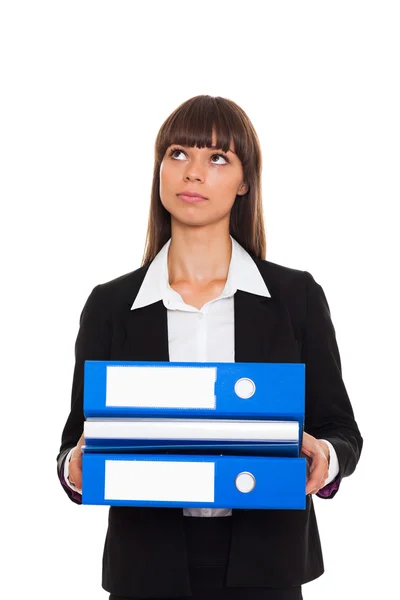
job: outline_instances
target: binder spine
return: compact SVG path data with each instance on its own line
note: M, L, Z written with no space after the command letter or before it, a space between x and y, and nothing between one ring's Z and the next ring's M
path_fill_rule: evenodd
M187 363L124 361L85 361L84 372L84 413L86 418L97 417L128 417L229 418L289 420L303 421L305 401L305 364L298 363Z
M128 455L105 453L83 453L83 504L93 504L123 506L208 507L221 508L225 507L247 509L304 509L306 500L305 490L306 482L306 458L223 456L198 456L184 455L178 456L132 454Z

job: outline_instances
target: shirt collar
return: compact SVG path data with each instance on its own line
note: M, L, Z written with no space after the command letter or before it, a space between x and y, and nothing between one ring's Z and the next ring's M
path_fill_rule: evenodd
M220 297L229 297L239 290L265 297L271 297L270 293L255 263L251 257L238 242L231 237L232 245L232 253L226 285ZM163 247L153 260L150 265L137 295L131 307L131 310L141 308L162 300L166 303L168 299L180 299L180 295L169 286L168 275L168 265L167 260L169 247L171 242L171 238Z

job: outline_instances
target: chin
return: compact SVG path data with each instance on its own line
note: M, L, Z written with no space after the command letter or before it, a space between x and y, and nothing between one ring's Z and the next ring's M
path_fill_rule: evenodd
M180 223L187 224L194 224L202 222L209 219L211 215L209 213L205 206L198 206L186 205L188 206L173 207L169 207L165 206L166 210L171 214L171 218Z
M204 215L196 214L191 215L185 214L185 215L174 213L176 214L171 214L171 219L175 221L178 226L195 227L205 227L216 224L223 221L228 218L229 221L229 215Z
M213 207L208 204L196 205L190 205L178 206L174 203L166 203L162 205L171 214L171 220L176 222L179 226L198 227L202 227L215 224L229 218L230 211L229 208L224 211L215 211L215 206Z

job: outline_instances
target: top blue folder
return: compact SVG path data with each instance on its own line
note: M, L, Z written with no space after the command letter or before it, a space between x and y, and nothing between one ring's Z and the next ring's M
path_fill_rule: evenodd
M291 420L303 423L305 406L305 363L214 363L118 361L100 361L86 360L84 368L84 414L86 418L125 418L148 417L198 418Z

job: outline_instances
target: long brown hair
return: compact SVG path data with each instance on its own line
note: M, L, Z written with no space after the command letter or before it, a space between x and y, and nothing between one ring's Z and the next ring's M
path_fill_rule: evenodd
M258 137L250 120L244 111L233 101L219 96L199 95L186 101L176 108L161 126L155 141L155 157L146 243L142 264L144 266L151 262L171 236L171 215L162 205L159 193L160 181L160 166L167 149L172 143L190 147L212 147L212 132L215 131L217 147L227 152L233 139L235 151L242 164L244 181L249 185L246 194L237 196L231 210L230 219L230 234L249 254L265 260L266 242L262 208L261 181L262 158Z

